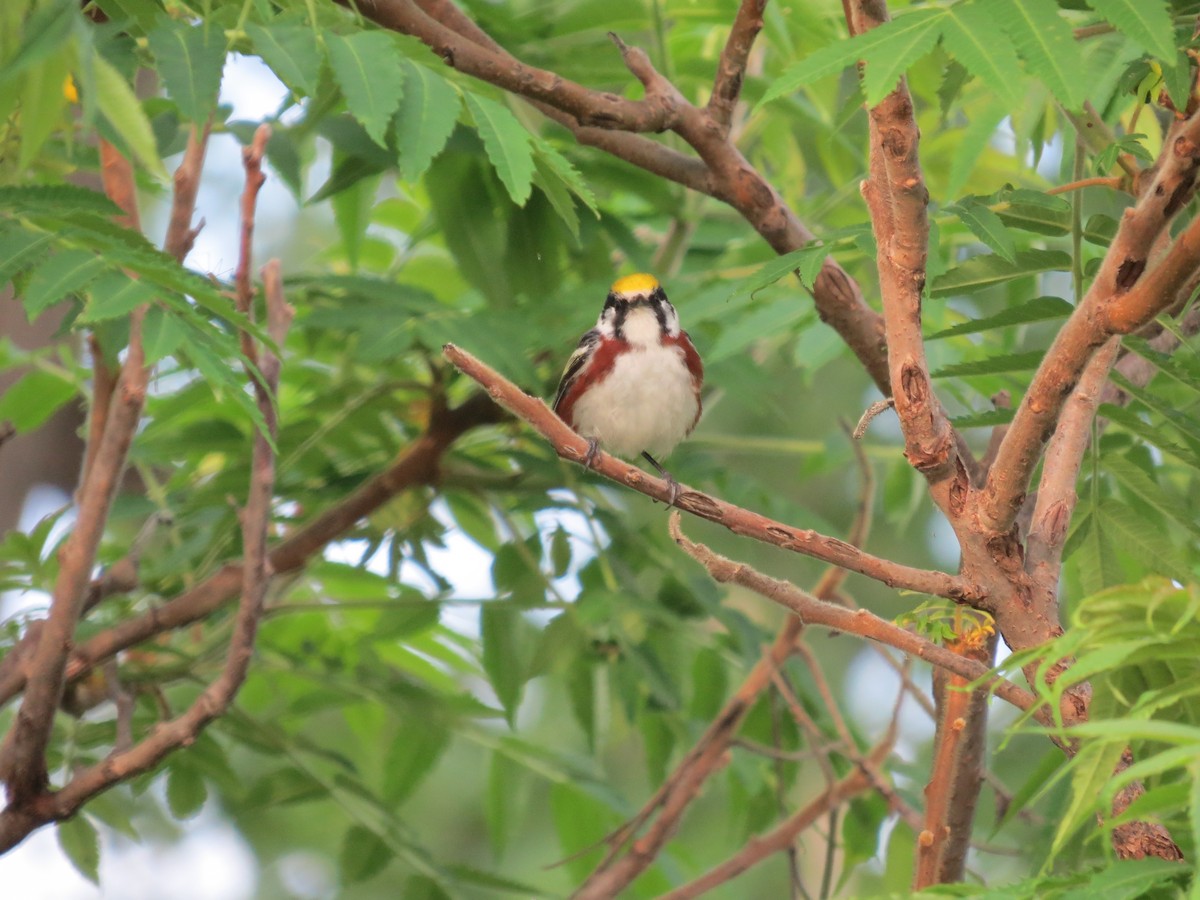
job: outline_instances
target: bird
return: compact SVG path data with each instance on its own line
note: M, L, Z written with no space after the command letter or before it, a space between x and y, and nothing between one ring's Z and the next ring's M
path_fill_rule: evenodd
M553 404L553 412L590 443L583 464L589 468L602 444L606 451L629 459L641 454L670 485L669 506L674 506L681 488L659 461L694 430L702 411L703 363L656 276L640 273L621 277L612 284L595 326L583 335L565 367Z

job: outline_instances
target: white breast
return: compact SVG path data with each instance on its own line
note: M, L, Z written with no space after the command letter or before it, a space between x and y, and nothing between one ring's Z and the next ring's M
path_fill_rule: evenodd
M657 323L653 321L653 341L649 340L643 322L630 315L622 331L634 349L618 356L608 376L581 396L572 410L575 427L582 436L597 439L604 450L625 457L634 457L644 451L661 460L688 434L696 418L698 405L683 350L676 346L664 346L659 343Z

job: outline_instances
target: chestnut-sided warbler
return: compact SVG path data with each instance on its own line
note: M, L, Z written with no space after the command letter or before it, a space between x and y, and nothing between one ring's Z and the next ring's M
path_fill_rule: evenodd
M596 326L584 334L564 370L553 406L555 412L590 444L583 465L590 466L599 447L626 458L642 454L671 486L670 505L678 498L679 485L654 457L665 457L695 426L701 414L702 362L658 280L649 274L635 274L618 279L611 287Z

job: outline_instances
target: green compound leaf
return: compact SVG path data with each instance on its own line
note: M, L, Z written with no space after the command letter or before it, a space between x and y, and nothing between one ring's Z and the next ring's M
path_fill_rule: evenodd
M399 167L402 178L415 182L428 168L433 159L444 147L455 127L461 107L457 91L449 82L426 67L407 60L401 60L405 82L404 95L401 100L395 126L396 144L399 155Z
M510 197L518 206L523 205L530 196L534 172L534 167L529 134L511 112L500 104L487 98L467 93L466 102L486 151Z
M1070 110L1079 110L1083 104L1086 87L1078 75L1085 70L1082 57L1071 27L1059 13L1057 4L1047 3L1042 0L990 0L988 8L1010 38L1032 74L1043 81L1052 93Z
M162 79L168 94L176 103L184 118L199 125L205 121L216 105L226 53L226 43L223 30L208 22L193 26L177 20L166 20L147 35L149 46L157 61L157 71Z
M327 34L325 39L334 76L342 90L350 112L378 145L384 146L388 126L399 105L404 92L405 71L401 65L401 58L391 38L383 32L373 31L344 36Z

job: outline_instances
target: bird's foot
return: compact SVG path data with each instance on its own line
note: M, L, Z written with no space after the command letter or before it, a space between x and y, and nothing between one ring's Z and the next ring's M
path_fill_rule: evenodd
M669 492L667 503L668 507L674 507L682 491L680 484L675 479L652 455L647 452L643 451L642 455L657 471L662 479L667 483Z
M598 438L588 438L588 448L581 463L586 469L591 469L598 454L599 450L599 443Z

